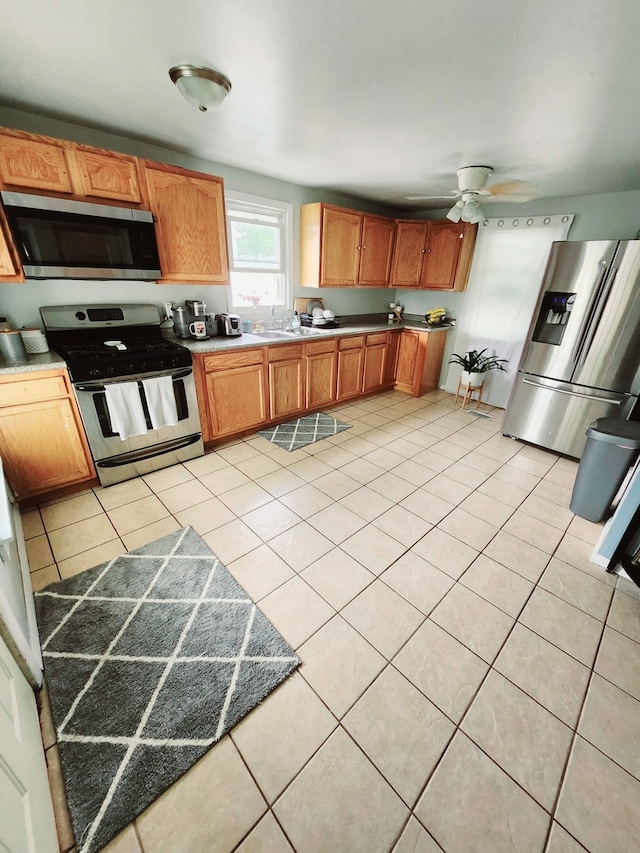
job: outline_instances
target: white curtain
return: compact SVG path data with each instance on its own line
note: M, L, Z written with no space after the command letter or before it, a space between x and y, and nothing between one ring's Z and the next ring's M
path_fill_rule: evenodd
M507 402L540 288L552 242L566 240L574 216L561 215L506 219L486 219L480 225L463 309L459 318L454 351L461 354L473 349L477 350L488 349L486 354L508 359L507 372L493 371L487 374L483 400L495 406L504 407ZM444 389L456 392L461 368L451 364Z

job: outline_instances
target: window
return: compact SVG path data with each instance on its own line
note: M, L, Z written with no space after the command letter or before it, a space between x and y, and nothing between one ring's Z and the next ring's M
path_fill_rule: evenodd
M456 336L453 346L458 354L471 349L488 349L488 354L509 359L506 373L494 371L488 380L488 389L482 398L491 405L504 407L507 403L539 291L552 242L566 240L574 215L551 215L508 219L486 219L480 225L464 304L458 320ZM453 366L448 371L445 389L454 393L460 369Z
M252 316L266 316L272 307L281 310L289 308L291 304L289 274L292 265L290 256L292 245L291 237L293 205L285 203L231 192L226 199L226 210L228 226L230 258L230 286L228 292L229 310L246 314L250 311Z

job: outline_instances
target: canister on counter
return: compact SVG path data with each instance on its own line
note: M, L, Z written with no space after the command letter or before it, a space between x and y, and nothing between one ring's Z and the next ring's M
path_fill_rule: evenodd
M0 330L0 354L4 357L6 364L22 364L28 361L26 352L20 332L17 330Z
M49 351L48 343L45 335L42 330L36 327L26 327L19 330L26 352L32 354L44 353Z

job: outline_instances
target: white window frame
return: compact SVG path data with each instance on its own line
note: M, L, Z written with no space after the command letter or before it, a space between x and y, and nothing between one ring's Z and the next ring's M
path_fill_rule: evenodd
M280 315L292 307L293 237L293 223L294 205L290 203L229 190L225 194L225 204L227 215L227 226L229 254L230 277L234 271L233 244L231 233L231 219L228 212L237 206L249 211L254 206L257 213L277 213L281 218L281 236L283 244L281 248L281 272L275 272L283 277L281 294L282 300L274 304L275 311ZM233 289L230 284L226 289L228 311L242 315L247 319L268 319L271 315L271 305L261 305L255 308L244 305L235 305L233 298ZM252 272L246 268L237 272Z

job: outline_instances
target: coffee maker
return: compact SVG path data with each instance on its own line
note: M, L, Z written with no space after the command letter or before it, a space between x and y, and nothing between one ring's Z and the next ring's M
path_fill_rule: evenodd
M216 315L212 313L207 313L206 302L199 300L185 300L185 304L189 317L189 324L200 321L205 323L207 337L217 336L218 332L218 325L215 318Z

